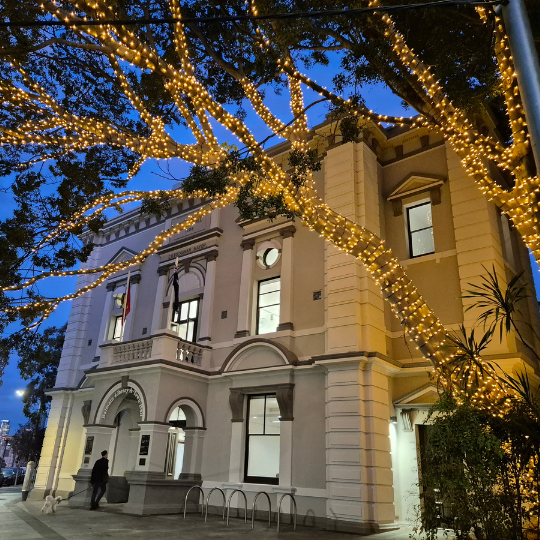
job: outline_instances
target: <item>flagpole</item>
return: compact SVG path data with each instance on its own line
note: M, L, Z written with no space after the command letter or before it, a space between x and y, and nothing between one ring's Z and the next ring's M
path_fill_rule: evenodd
M123 301L122 318L122 331L121 342L123 342L124 336L125 325L125 321L127 317L127 315L125 315L129 291L130 281L130 275L131 271L128 271L127 281L126 284L126 288Z

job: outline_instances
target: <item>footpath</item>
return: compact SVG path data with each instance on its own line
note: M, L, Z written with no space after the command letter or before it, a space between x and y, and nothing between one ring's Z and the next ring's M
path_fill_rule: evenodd
M232 519L229 528L216 516L210 516L207 523L198 515L187 515L185 522L182 515L173 515L138 517L118 513L118 505L102 504L100 510L93 512L82 509L72 509L67 506L67 500L59 504L56 514L46 515L41 513L42 502L38 501L21 502L21 487L0 487L0 540L98 540L106 538L121 540L143 540L178 539L201 540L236 540L240 538L247 540L273 540L277 539L304 540L409 540L410 529L406 528L374 535L365 536L327 531L298 526L295 532L290 524L284 524L278 536L275 524L267 529L265 522L255 522L255 530L251 531L251 523L246 524L240 519Z

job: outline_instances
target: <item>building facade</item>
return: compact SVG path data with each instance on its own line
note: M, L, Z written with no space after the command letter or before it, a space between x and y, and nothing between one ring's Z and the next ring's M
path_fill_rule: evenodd
M362 264L331 245L293 219L239 221L235 207L216 210L173 238L130 273L131 311L123 326L121 320L128 272L118 272L103 285L73 302L62 355L33 496L78 492L88 485L90 470L103 449L109 450L111 480L106 497L109 502L124 502L123 512L138 514L181 512L188 487L199 483L207 495L212 488L245 491L248 507L259 490L269 493L274 513L282 494L294 494L301 522L360 532L376 531L413 517L418 503L418 459L428 410L438 394L430 375L432 367L405 338L400 325ZM447 328L471 327L476 316L461 300L470 282L478 282L485 269L494 267L503 284L515 273L524 270L524 279L534 288L527 250L505 217L481 194L447 144L439 136L422 129L367 127L358 141L342 144L325 123L314 130L312 144L319 149L323 166L314 179L327 205L384 238L430 306ZM125 260L151 243L160 232L177 223L204 202L191 200L177 203L161 218L143 216L135 209L109 221L101 235L84 234L84 239L95 243L87 268ZM538 368L512 334L502 343L491 343L487 356L506 371ZM538 305L532 297L522 313L537 328ZM270 153L287 169L287 145L275 146ZM178 261L178 309L174 309L174 265ZM88 505L88 492L72 497L70 505ZM220 511L221 495L217 490L210 500L210 510ZM93 277L79 276L77 287L84 287ZM232 498L233 508L244 508L244 499Z

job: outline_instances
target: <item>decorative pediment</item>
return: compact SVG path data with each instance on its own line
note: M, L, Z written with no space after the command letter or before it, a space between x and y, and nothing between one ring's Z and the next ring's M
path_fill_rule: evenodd
M411 392L394 401L394 407L397 409L403 409L426 408L426 406L430 406L438 400L439 396L436 386L431 383L429 383L419 388L418 388Z
M128 260L137 255L137 252L131 250L123 246L106 264L117 264L124 261Z
M445 177L434 175L427 175L420 173L409 173L395 188L388 196L387 200L393 203L394 216L398 216L402 214L402 201L406 198L424 192L429 192L432 205L440 204L441 200L440 188L445 181Z
M394 402L394 406L397 411L404 431L413 431L415 411L428 409L437 401L439 397L436 386L433 384L429 383L403 396Z

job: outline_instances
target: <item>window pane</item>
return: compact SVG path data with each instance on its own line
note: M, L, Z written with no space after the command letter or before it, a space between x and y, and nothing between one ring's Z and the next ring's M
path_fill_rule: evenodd
M258 333L263 334L277 331L277 328L279 324L279 320L280 308L279 304L272 306L267 307L259 309L259 316Z
M194 300L189 303L189 318L194 319L196 318L197 314L198 300Z
M188 317L189 303L182 303L180 306L180 320L184 321L187 320Z
M249 405L249 415L248 434L264 434L264 404L265 400L264 397L256 398L250 398Z
M264 254L263 261L266 266L272 266L277 260L279 256L279 252L276 248L271 248L266 250Z
M256 435L249 437L249 448L247 474L249 476L255 476L269 478L276 478L279 476L280 436L275 436Z
M424 230L411 233L411 252L413 257L425 254L434 253L434 249L433 228Z
M179 325L179 335L180 339L187 340L187 323L183 323Z
M265 434L280 434L280 413L278 403L276 398L268 396L266 399L265 431Z
M174 322L178 322L178 313L177 311L173 311L173 317L172 321Z
M121 337L122 333L122 317L120 316L115 318L114 322L113 339L118 339Z
M187 323L187 327L188 327L186 340L189 341L194 341L194 329L195 325L194 321L190 321Z
M409 223L409 227L411 232L418 231L416 230L432 227L431 203L427 203L420 206L414 207L409 209L408 213Z
M276 278L270 280L264 281L259 283L259 294L262 294L270 292L279 291L280 289L280 278Z
M272 292L264 294L261 294L259 298L259 307L269 306L270 305L279 304L280 302L280 291L276 291L278 292Z

